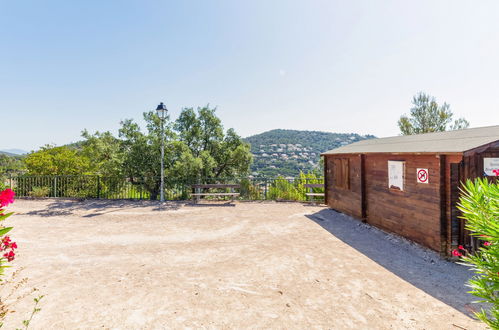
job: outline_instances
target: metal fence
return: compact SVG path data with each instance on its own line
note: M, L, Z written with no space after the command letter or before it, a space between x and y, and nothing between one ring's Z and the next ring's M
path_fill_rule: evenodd
M8 177L4 184L14 190L18 197L52 197L89 199L87 198L108 199L126 199L149 200L159 199L159 178L133 178L105 177L94 175L64 176L26 176ZM306 188L303 184L324 184L323 178L249 178L209 178L199 179L194 182L182 181L166 178L165 183L165 200L183 200L190 199L192 191L191 184L207 184L214 183L225 184L239 184L240 200L277 200L304 201L309 198L305 194L309 192L320 193L324 192L324 188Z

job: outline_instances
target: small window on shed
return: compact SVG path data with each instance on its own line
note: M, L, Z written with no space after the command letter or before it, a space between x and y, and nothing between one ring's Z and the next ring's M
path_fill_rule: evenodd
M334 168L333 172L334 186L338 188L345 189L349 189L349 159L347 158L338 158L334 159Z
M405 161L388 161L388 185L389 189L393 189L403 191L404 189L404 179Z

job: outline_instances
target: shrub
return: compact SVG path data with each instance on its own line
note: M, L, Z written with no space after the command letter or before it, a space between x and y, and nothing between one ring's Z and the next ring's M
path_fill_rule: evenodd
M471 293L481 299L478 302L490 303L491 307L489 312L482 309L476 313L477 317L493 329L499 329L499 184L489 183L487 179L478 179L473 182L468 180L462 192L459 204L459 209L463 212L463 217L466 221L466 229L470 231L472 235L479 240L481 247L473 254L467 253L463 247L459 245L459 250L453 250L453 256L462 256L462 260L474 270L475 276L467 282L472 289Z
M11 240L10 236L5 235L13 229L13 227L6 227L0 224L0 250L3 254L0 258L0 283L5 284L3 277L5 268L10 267L5 264L14 260L15 258L15 249L17 249L17 244ZM0 221L3 221L12 215L14 212L5 213L5 207L14 202L15 193L10 189L6 189L0 192ZM27 329L35 314L39 312L38 304L44 295L34 298L35 304L28 319L23 321L23 326ZM9 307L4 302L5 299L0 299L0 327L2 327L4 319L9 312ZM15 290L26 283L27 279L25 278L15 284L12 292L6 297L9 298L13 294ZM10 279L12 282L18 272L14 272ZM18 297L17 300L21 299L23 297Z
M29 196L34 197L40 198L43 197L48 197L50 193L50 188L48 187L33 187L31 191L29 192Z
M18 248L16 242L13 242L10 237L5 235L13 229L13 227L6 227L0 224L0 249L1 253L3 253L0 257L0 274L3 278L5 268L9 267L5 264L15 259L15 254L14 250ZM0 192L0 221L3 221L13 214L12 212L8 213L5 213L5 207L12 203L13 203L15 194L11 189L6 189ZM0 299L0 321L3 320L8 311L6 307ZM4 280L0 277L0 281Z

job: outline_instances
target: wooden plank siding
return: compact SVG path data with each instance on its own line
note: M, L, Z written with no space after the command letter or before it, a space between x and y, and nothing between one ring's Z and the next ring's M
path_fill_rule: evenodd
M415 152L410 153L405 151L403 146L395 145L393 138L387 142L393 143L392 148L400 152L383 152L388 148L384 145L368 144L351 149L351 153L347 153L342 147L323 154L325 158L325 182L326 202L329 207L348 214L387 231L398 234L446 255L450 255L452 250L462 244L473 251L479 244L465 229L465 224L457 207L460 195L459 189L466 180L484 177L484 157L499 158L499 139L469 150L449 151ZM388 188L388 161L404 161L404 170L403 191ZM417 168L429 169L429 184L417 182ZM499 177L487 176L488 181L499 183ZM344 177L347 163L349 179ZM411 147L412 136L407 143Z
M445 255L450 255L451 251L461 244L473 249L476 244L464 228L464 221L460 219L460 213L456 206L459 200L459 189L464 181L483 176L483 157L499 158L499 140L478 148L459 153L438 154L434 153L375 153L353 154L325 154L325 181L326 203L329 207L362 220L384 230L398 234ZM405 161L403 191L388 188L388 161ZM429 184L417 183L417 168L425 168L429 170ZM348 188L345 188L345 163L348 163ZM499 182L499 177L486 177L493 182ZM335 168L339 168L342 173L335 173ZM341 179L343 182L334 182Z
M357 218L362 218L361 181L361 155L343 155L336 157L325 157L325 164L327 180L326 189L326 204L330 207L334 209ZM335 169L335 163L338 164L338 159L348 159L348 173L349 179L348 184L348 188L343 188L343 183L338 183L334 181L338 176L334 173Z
M490 182L497 183L499 182L499 178L491 176L484 176L484 164L483 159L488 157L493 158L499 158L499 141L494 142L465 152L463 157L463 161L460 167L460 179L461 183L467 180L473 180L480 177L486 177ZM463 245L470 250L475 250L479 248L480 242L475 238L471 236L469 231L466 230L464 221L460 221L459 244Z
M451 170L447 162L456 160L455 156L443 157L433 154L415 155L369 154L343 155L327 155L325 159L327 182L326 186L327 196L327 205L332 208L365 221L384 230L398 234L437 251L447 251L447 240L450 215L447 199L450 193L447 189L442 188L441 183L446 184L445 174ZM405 161L404 180L404 190L400 191L388 188L388 160ZM349 158L350 189L344 189L335 186L334 181L335 176L334 171L335 158ZM417 183L417 168L427 168L429 172L429 184Z
M396 233L440 252L440 211L441 194L440 189L440 159L435 155L366 155L367 206L367 222L388 231ZM405 161L404 190L399 191L388 188L388 160L397 161ZM429 172L429 184L417 183L417 168L427 168Z

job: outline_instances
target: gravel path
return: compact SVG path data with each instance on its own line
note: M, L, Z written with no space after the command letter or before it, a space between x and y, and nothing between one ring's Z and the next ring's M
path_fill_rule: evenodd
M7 221L15 227L12 235L20 246L15 268L25 267L20 276L29 278L28 285L19 291L35 287L46 296L41 305L42 311L33 319L33 329L94 329L227 328L345 329L349 328L390 329L479 329L483 327L468 316L472 299L466 292L464 284L470 275L466 268L443 260L435 253L323 207L291 203L251 203L190 205L182 203L168 203L161 207L154 202L106 201L91 201L81 202L57 200L32 201L19 199L11 208L18 213ZM26 297L15 302L5 328L19 327L32 306L32 298Z

